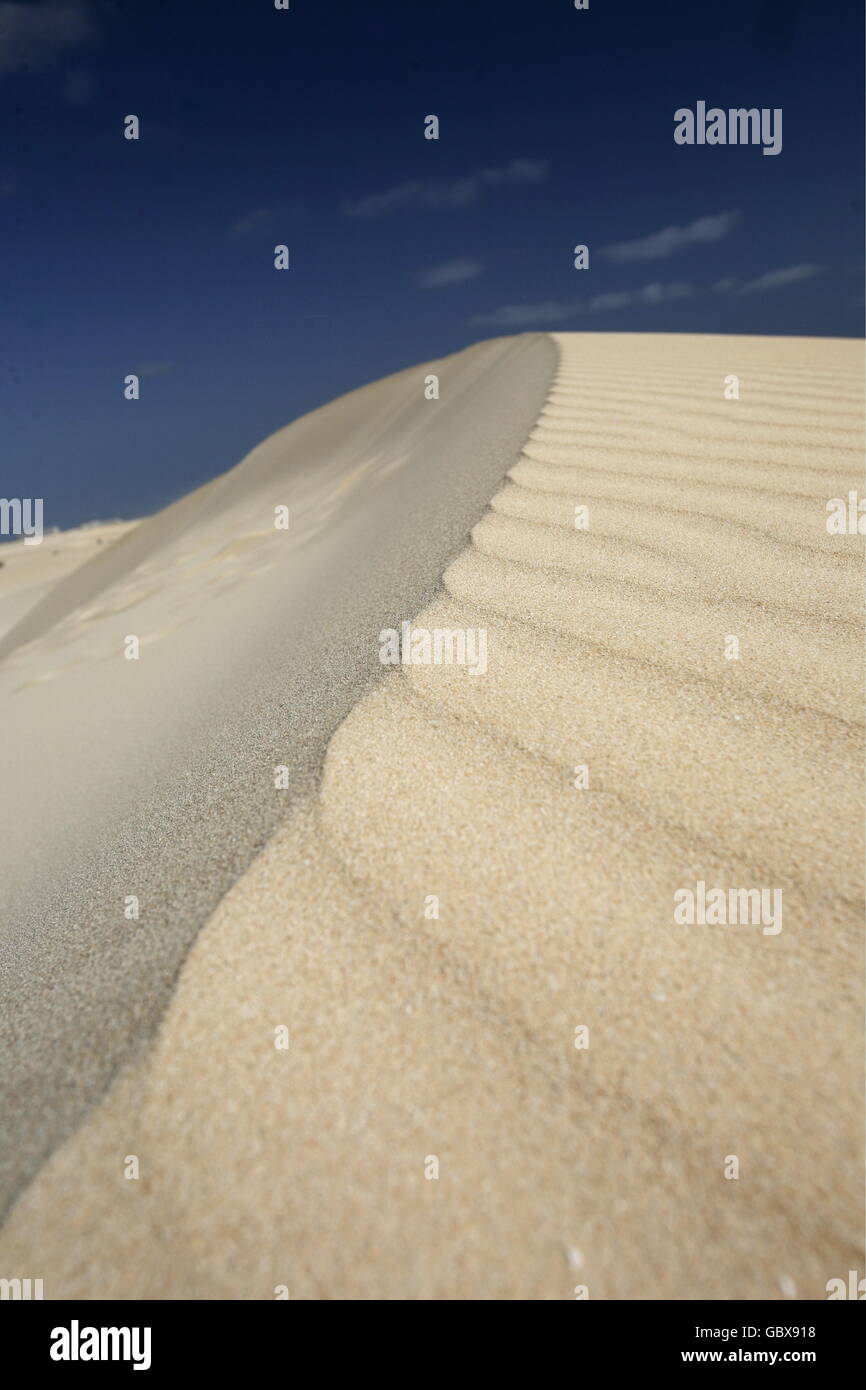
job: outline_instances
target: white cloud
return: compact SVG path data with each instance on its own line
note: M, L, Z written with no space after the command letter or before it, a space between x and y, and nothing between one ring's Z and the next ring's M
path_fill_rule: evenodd
M545 301L540 303L519 305L505 305L490 313L476 315L471 318L468 323L512 327L519 327L526 324L539 322L554 323L576 316L582 312L582 306L580 302Z
M607 292L596 296L589 301L589 307L592 312L604 312L618 309L627 306L633 302L633 296L631 292Z
M228 242L251 242L272 236L280 242L287 242L296 223L308 215L309 206L305 200L299 197L279 200L274 206L254 208L226 227L225 237ZM148 124L148 136L153 127Z
M75 70L69 73L64 84L63 95L67 103L71 105L85 105L94 99L97 91L96 84L90 74L84 71Z
M766 272L760 276L743 284L736 292L740 294L759 292L780 288L807 280L824 273L824 267L818 265L806 263Z
M367 219L375 218L406 209L423 207L436 209L462 207L476 203L487 189L540 182L548 176L548 161L516 159L502 168L480 170L450 183L432 180L411 180L384 192L370 195L344 205L343 212L345 216Z
M598 295L587 301L549 301L533 304L503 306L489 314L475 315L469 323L516 327L532 323L555 323L587 314L606 313L634 305L650 307L689 297L695 293L694 286L680 283L661 284L656 282L645 286L637 291L608 292Z
M236 221L227 230L226 237L231 242L244 241L259 235L263 236L270 232L273 225L274 217L272 210L265 208L260 208L252 211Z
M627 263L666 258L689 246L717 242L727 236L742 220L741 212L729 211L698 219L683 227L671 226L643 238L611 245L600 250L599 255L619 263Z
M476 257L464 256L444 262L430 268L419 275L418 282L422 288L435 288L464 283L477 278L485 272L484 262Z
M47 67L66 49L93 41L97 33L90 6L82 0L43 0L43 3L0 3L0 72L13 72Z
M703 288L680 282L652 282L635 291L613 291L599 294L588 300L565 301L553 300L533 304L505 305L489 313L476 315L469 319L469 324L507 327L520 327L532 324L554 324L583 315L613 312L629 307L653 307L685 299L706 292ZM802 282L824 273L826 267L806 263L771 271L744 283L737 277L728 277L709 286L712 293L737 295L771 290Z
M171 368L171 363L167 362L143 362L134 368L134 373L141 378L155 377L169 372Z
M675 282L667 284L653 283L646 286L637 292L636 298L639 303L652 306L685 298L690 297L694 294L694 288L688 284Z

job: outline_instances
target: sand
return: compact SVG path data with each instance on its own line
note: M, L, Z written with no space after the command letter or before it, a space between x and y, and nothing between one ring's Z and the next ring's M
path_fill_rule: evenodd
M373 670L348 693L323 743L324 762L304 764L262 850L232 881L190 943L163 1015L114 1061L125 1069L85 1121L43 1144L55 1150L13 1208L0 1241L2 1272L44 1278L47 1297L307 1299L823 1299L827 1281L863 1264L863 808L862 537L826 533L826 501L862 488L862 344L842 340L556 334L558 367L510 460L501 441L468 544L441 558L439 591L390 605L396 623L487 632L487 671L433 664ZM697 885L782 891L782 928L676 922L674 894ZM233 636L237 614L218 596L211 617ZM490 372L499 384L515 352L500 347ZM101 1005L116 1028L122 1004L101 992ZM728 374L740 376L740 400L723 397ZM589 530L575 529L577 506L589 508ZM392 428L392 469L406 468ZM378 664L377 630L362 630Z
M2 715L0 838L0 1210L7 1206L48 1153L69 1133L158 1026L186 952L207 918L320 770L329 739L351 708L381 677L377 638L380 629L428 602L539 414L556 364L555 346L542 334L486 342L371 384L303 417L258 445L237 467L140 524L46 595L0 642L0 708ZM289 507L289 530L275 528L275 507ZM425 379L439 376L439 399L425 398ZM124 658L129 635L139 638L139 660ZM135 924L124 915L129 897L139 899ZM277 766L285 768L286 788L274 788Z
M28 613L51 594L63 588L62 582L98 554L100 546L111 546L136 526L137 522L114 521L75 528L64 532L46 532L37 546L32 540L16 539L0 546L0 639L19 625Z

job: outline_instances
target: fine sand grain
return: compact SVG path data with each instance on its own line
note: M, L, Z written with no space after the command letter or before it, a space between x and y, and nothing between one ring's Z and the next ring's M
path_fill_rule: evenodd
M576 1289L600 1299L823 1299L827 1281L863 1264L863 807L862 536L827 534L826 501L862 489L862 346L851 341L558 334L559 369L521 453L427 606L393 606L417 627L488 631L485 674L457 665L402 665L352 704L280 828L221 901L187 955L156 1040L22 1194L0 1239L0 1266L45 1277L46 1297L272 1299L279 1285L309 1299L573 1299ZM675 922L674 893L697 885L781 891L782 928ZM739 375L740 400L724 399L724 378ZM588 508L588 530L575 528L575 507ZM131 1154L141 1178L123 1178Z

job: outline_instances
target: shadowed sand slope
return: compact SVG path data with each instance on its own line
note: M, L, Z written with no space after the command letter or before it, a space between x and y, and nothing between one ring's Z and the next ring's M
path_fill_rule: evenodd
M264 441L230 472L140 524L45 595L0 642L0 708L3 720L0 870L0 1207L8 1203L48 1151L73 1128L161 1016L180 963L197 931L321 765L328 739L359 697L380 678L377 632L427 602L523 443L547 394L557 359L554 346L544 334L489 341L374 383L311 413ZM275 528L276 507L289 507L289 530ZM439 399L427 399L425 379L439 376ZM125 659L129 635L139 640L139 659ZM33 566L50 539L21 559ZM131 897L138 899L138 919L124 915Z
M427 608L402 611L416 631L486 635L485 663L405 662L356 704L330 742L321 779L222 901L188 955L157 1041L77 1134L58 1150L13 1211L0 1245L3 1267L45 1271L47 1296L272 1298L281 1284L296 1298L648 1298L824 1298L826 1281L862 1264L863 838L862 537L827 534L827 500L862 489L861 346L843 341L559 334L560 368L521 455ZM675 918L675 903L699 887L767 891L765 916L727 924ZM123 1179L126 1156L138 1156L141 1179ZM739 376L740 399L724 399L724 379Z

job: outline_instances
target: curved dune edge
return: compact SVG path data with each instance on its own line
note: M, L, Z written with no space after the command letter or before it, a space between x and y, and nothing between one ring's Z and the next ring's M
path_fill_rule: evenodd
M0 1214L5 1212L51 1151L74 1131L120 1072L154 1037L194 937L321 770L329 740L349 711L383 677L375 634L428 603L526 439L548 394L559 354L546 334L486 340L442 359L410 367L338 398L266 438L233 469L129 530L45 593L0 640L0 883ZM19 559L29 575L44 562L32 547ZM140 638L140 660L125 660L127 633ZM291 525L276 527L276 509L290 506ZM124 914L131 895L141 908L134 925ZM427 398L430 374L439 379L439 398ZM276 767L284 768L285 789L275 790Z
M572 1298L579 1284L594 1298L824 1298L826 1281L862 1263L862 811L861 538L826 535L825 501L859 486L859 344L832 341L560 335L561 366L523 455L415 626L488 629L487 674L474 677L462 666L410 666L390 675L354 708L330 743L322 782L223 900L192 948L153 1051L48 1163L14 1210L0 1242L2 1268L45 1277L47 1297L265 1299L284 1284L295 1298ZM673 893L696 883L783 889L784 930L674 924ZM744 398L723 403L721 380L738 372ZM589 506L590 531L574 530L574 506ZM724 660L727 635L740 636L740 661ZM123 1179L127 1155L140 1160L140 1181ZM574 1049L576 1025L590 1028L590 1048ZM589 789L574 788L575 765L588 766ZM288 1051L273 1047L279 1025L291 1031ZM737 1155L741 1177L725 1180L728 1156ZM424 917L430 894L439 898L439 920Z

